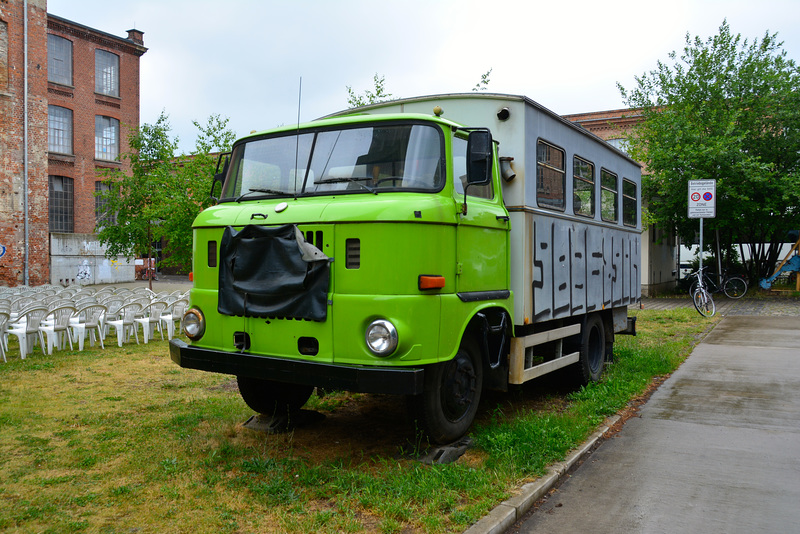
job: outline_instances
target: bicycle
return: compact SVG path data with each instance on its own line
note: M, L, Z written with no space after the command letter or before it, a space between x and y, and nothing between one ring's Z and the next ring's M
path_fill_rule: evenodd
M716 311L716 307L710 292L705 287L704 280L705 276L700 276L705 267L689 275L689 277L695 276L696 280L693 284L694 290L691 294L693 303L697 311L702 315L706 317L712 317Z
M723 292L729 298L734 299L738 299L744 296L748 289L748 285L746 281L743 277L736 275L729 276L726 271L723 271L722 278L719 285L715 282L716 276L710 275L706 272L707 267L703 266L703 282L704 286L709 293L716 293ZM693 295L698 285L696 280L690 285L689 294ZM689 276L696 276L696 272Z
M141 272L140 277L141 280L148 280L151 278L156 281L160 280L159 279L157 274L155 268L151 267L147 268Z

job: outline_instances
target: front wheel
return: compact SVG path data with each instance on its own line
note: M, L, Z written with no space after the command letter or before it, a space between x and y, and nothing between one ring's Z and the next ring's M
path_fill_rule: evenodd
M693 302L695 307L700 314L706 317L710 317L714 315L716 311L714 300L708 292L704 289L700 288L693 293Z
M276 417L285 416L298 411L306 402L313 391L313 387L279 382L242 376L237 376L237 382L241 397L252 410L261 414Z
M411 398L411 407L414 416L431 442L438 444L451 443L464 435L471 425L476 415L482 390L483 368L479 352L474 344L464 341L454 358L450 361L438 363L426 368L424 378L424 393Z
M742 277L731 277L724 283L723 290L726 296L733 299L737 299L743 297L747 291L748 287L747 283Z

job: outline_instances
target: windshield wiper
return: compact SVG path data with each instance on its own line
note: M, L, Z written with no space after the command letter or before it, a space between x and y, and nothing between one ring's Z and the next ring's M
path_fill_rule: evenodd
M374 179L370 177L342 177L340 178L333 178L324 180L314 181L314 185L324 184L341 183L354 183L359 186L371 193L377 195L377 190L359 182L364 181L368 181Z
M287 192L264 188L250 188L247 192L240 195L235 201L238 202L243 198L255 192L264 193L275 195L280 195L287 196L291 194Z

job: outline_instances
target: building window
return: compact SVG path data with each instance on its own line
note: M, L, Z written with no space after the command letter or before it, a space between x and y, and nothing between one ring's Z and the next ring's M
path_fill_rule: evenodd
M48 60L48 81L64 85L72 85L72 42L64 38L52 34L48 34L47 46Z
M115 214L108 212L108 206L109 202L106 198L102 198L99 194L107 193L111 190L111 186L108 184L101 181L95 181L95 210L96 228L99 229L106 226L112 226L116 224L116 219Z
M606 142L624 153L628 154L628 143L627 139L621 138L616 138L612 139L607 139Z
M72 154L73 122L73 114L72 110L58 106L48 105L48 151L65 154Z
M66 177L49 175L49 228L50 232L61 232L72 233L74 230L74 208L73 179Z
M537 201L539 206L561 211L565 210L565 187L566 183L565 160L565 151L540 140L537 145Z
M96 116L95 131L95 158L101 160L108 160L112 161L116 160L119 154L119 121L113 118L104 116Z
M601 169L601 219L608 222L617 222L618 218L618 179L617 175L605 169Z
M8 24L4 21L0 19L0 91L5 91L8 86Z
M573 159L573 209L575 214L588 217L594 217L595 211L595 195L594 164L575 156Z
M637 187L635 183L627 179L623 179L623 186L622 190L623 198L623 204L622 208L623 212L623 225L635 227L637 224Z
M109 52L99 49L95 51L95 91L101 94L119 97L119 56Z

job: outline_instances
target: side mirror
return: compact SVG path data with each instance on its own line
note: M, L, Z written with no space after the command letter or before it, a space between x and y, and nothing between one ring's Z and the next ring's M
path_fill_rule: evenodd
M224 182L228 169L230 160L228 156L232 153L228 152L220 154L211 186L210 197L216 202L218 202L221 195ZM222 166L222 170L220 170L220 166Z
M470 132L468 137L467 154L467 183L470 185L478 185L491 182L493 157L491 132L486 129L478 129Z

